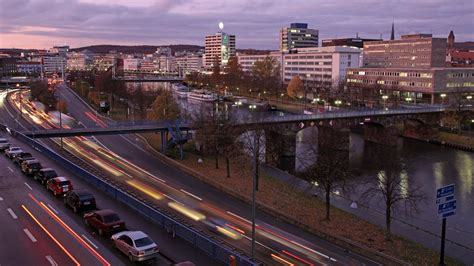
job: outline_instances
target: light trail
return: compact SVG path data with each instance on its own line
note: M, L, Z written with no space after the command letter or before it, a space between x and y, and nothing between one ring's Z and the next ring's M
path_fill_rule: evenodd
M157 200L159 200L163 199L163 194L148 186L138 181L134 180L127 180L126 183L135 188L141 191L147 195Z
M80 266L81 265L73 255L56 239L39 221L27 208L25 205L21 205L22 207L25 211L38 225L49 237L53 240L68 257L78 266Z
M29 193L29 197L39 206L47 213L68 232L84 247L97 259L101 262L101 264L106 266L110 266L111 264L86 242L73 230L54 213L42 202L39 202L33 195Z

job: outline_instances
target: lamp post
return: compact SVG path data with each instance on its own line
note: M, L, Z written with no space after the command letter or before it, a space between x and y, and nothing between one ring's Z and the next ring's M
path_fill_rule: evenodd
M386 107L386 100L388 99L388 95L384 95L382 96L383 102L383 106L384 110L388 109Z
M408 97L404 99L407 101L405 102L409 103L413 100L412 99L411 97Z
M339 107L342 103L342 101L340 100L336 100L335 103L338 108L339 108Z
M444 93L440 94L440 96L442 100L442 105L444 105L444 100L446 96L446 95L447 94Z

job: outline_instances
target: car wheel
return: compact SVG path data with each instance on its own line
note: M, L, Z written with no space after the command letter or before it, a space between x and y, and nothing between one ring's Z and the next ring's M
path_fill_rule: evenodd
M75 206L74 205L73 210L76 214L78 212L78 208Z
M90 225L87 219L84 219L84 222L87 227L91 226Z
M38 180L37 176L35 175L34 174L33 178L35 181Z
M130 262L133 262L133 256L130 252L129 255L129 257L128 255Z
M65 198L64 197L63 201L66 206L67 204L67 199Z
M57 193L54 189L53 192L54 196L57 196Z
M101 229L99 229L98 232L100 236L103 236L104 234L103 230Z

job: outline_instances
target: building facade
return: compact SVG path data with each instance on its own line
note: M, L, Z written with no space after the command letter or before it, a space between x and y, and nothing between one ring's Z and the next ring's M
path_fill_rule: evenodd
M244 72L251 72L255 63L258 61L262 61L263 60L267 57L269 56L273 58L278 62L278 67L280 68L282 64L283 53L279 52L271 52L268 54L260 54L256 55L242 54L238 54L237 57L239 63L241 67Z
M368 68L350 69L347 74L347 83L354 86L365 87L375 87L383 91L381 94L387 94L396 96L402 99L413 99L414 102L435 103L440 103L442 100L441 94L445 95L454 92L474 92L474 68L454 68L445 67L441 68Z
M82 52L74 52L68 53L67 60L67 69L70 70L85 70L90 69L93 61L92 59L92 55L90 52L84 51Z
M211 35L206 36L205 41L205 60L204 65L206 69L211 69L215 62L222 66L226 65L231 57L236 55L236 39L235 35L231 35L223 32L218 32L217 34Z
M400 40L379 41L371 42L366 42L364 45L363 58L363 67L379 67L418 68L441 67L446 67L446 62L447 38L433 38L431 34L413 34L411 35L402 35Z
M123 70L126 71L138 71L138 69L140 65L140 59L136 58L124 58L123 61Z
M11 76L17 73L18 72L17 63L17 58L5 57L0 57L0 77Z
M291 54L289 53L283 55L283 81L287 83L295 76L300 76L301 80L306 80L312 82L323 82L335 84L344 79L348 68L358 68L360 65L360 61L361 49L353 47L340 47L335 46L331 47L309 48L298 49L296 53Z
M48 75L55 74L53 73L60 74L66 70L66 61L67 61L64 57L57 55L48 55L43 57L43 69L45 74Z
M317 47L319 46L319 31L314 29L309 29L307 23L292 23L289 27L285 27L280 30L280 51L290 51L298 48Z
M197 72L201 71L201 70L203 66L203 56L200 54L189 54L180 57L176 57L176 62L178 70L178 73L183 76L195 71Z
M40 74L42 71L42 66L41 62L29 61L18 61L17 64L17 69L19 73L22 73L27 75L36 74Z
M364 42L375 41L383 41L380 39L366 39L357 37L355 38L348 38L328 39L322 40L322 47L337 46L349 46L353 47L362 48L364 47Z

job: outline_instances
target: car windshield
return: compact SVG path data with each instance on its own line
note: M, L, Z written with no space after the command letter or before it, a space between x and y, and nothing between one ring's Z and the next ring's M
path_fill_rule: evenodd
M10 148L10 151L18 151L22 150L18 147L14 147Z
M141 247L153 244L154 242L148 237L143 237L145 238L141 238L134 241L135 242L135 246L137 247Z
M59 181L59 186L66 186L70 185L70 181L61 181L60 183Z
M79 194L79 199L82 201L92 200L94 199L93 195L89 194L81 194L80 196Z
M32 168L36 168L35 169L41 168L41 164L39 163L34 163L30 164L31 169Z
M57 177L57 173L54 171L46 171L45 173L44 171L44 176L50 178Z
M116 214L109 214L103 217L104 223L111 223L115 222L120 221L120 217Z
M6 140L0 140L0 143L8 143L8 141Z
M25 153L21 154L21 157L24 158L31 158L32 156L32 154L28 153Z

